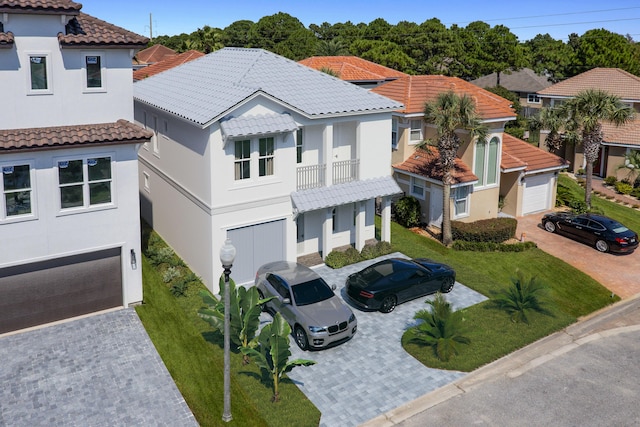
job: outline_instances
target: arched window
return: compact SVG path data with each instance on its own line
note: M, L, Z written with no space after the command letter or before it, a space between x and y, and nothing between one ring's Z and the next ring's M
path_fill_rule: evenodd
M491 186L496 184L498 180L499 160L499 153L500 141L497 137L493 137L488 143L483 141L477 141L476 146L474 172L478 179L477 187Z

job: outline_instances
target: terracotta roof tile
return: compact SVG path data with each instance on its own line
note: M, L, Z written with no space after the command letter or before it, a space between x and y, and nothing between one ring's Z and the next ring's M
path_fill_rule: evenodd
M40 128L6 129L0 130L0 152L6 151L25 150L48 149L77 145L98 144L108 145L147 142L154 134L126 120L119 120L114 123L91 124Z
M137 70L133 72L133 79L137 81L154 75L203 56L205 54L194 49L180 54L166 55L163 60Z
M629 146L640 147L640 120L636 120L623 126L616 127L615 125L608 123L603 123L602 127L605 143L618 144Z
M601 89L617 96L624 100L640 100L640 77L636 76L618 68L595 68L555 84L545 89L538 92L540 95L572 97L587 89Z
M407 74L355 56L315 56L299 61L299 63L317 70L324 68L330 69L337 74L338 78L347 81L370 81L391 80L407 76Z
M0 0L0 13L7 12L34 13L47 13L72 14L78 13L82 6L82 4L67 0Z
M402 163L392 166L396 169L441 181L443 177L442 171L439 165L439 152L437 148L432 146L426 146L425 149L416 149L414 153ZM453 172L454 183L464 183L473 182L478 180L477 176L472 172L471 168L460 159L456 157Z
M523 168L527 172L557 168L563 168L568 166L568 162L560 157L536 147L522 140L503 132L502 149L502 154L501 169L506 170L517 168Z
M511 102L501 97L459 78L439 75L421 75L419 76L408 76L381 85L370 90L371 91L403 103L405 108L399 112L407 114L424 112L425 104L436 99L439 93L451 90L458 94L466 94L472 97L476 103L476 110L483 120L517 117L511 106Z
M72 47L99 46L111 46L140 48L145 46L148 42L148 38L134 33L86 14L81 13L69 22L66 27L66 34L58 33L58 39L61 46Z
M176 51L165 46L160 44L156 44L148 48L141 50L136 54L135 58L138 63L144 64L148 64L155 63L160 61L168 55L175 55Z
M6 32L8 33L0 32L0 48L10 48L13 46L14 42L14 36L12 32Z

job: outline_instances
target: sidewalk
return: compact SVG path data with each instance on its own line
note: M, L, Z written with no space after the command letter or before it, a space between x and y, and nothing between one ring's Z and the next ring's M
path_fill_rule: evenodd
M476 389L498 378L515 378L557 357L561 357L571 351L598 339L621 333L640 330L640 294L619 302L581 319L563 330L542 339L528 346L474 371L456 381L369 421L363 424L364 427L388 427L407 422L413 417L425 417L424 412L452 398Z

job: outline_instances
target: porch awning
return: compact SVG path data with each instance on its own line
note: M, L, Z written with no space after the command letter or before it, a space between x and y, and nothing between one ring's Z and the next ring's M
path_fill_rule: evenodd
M378 197L390 196L403 193L399 186L391 176L376 178L339 184L331 186L304 190L291 193L291 196L294 207L294 213L301 213L372 199Z
M220 123L221 128L224 138L236 138L255 135L281 133L297 130L298 126L289 114L265 114L263 115L255 115L232 118L225 120Z

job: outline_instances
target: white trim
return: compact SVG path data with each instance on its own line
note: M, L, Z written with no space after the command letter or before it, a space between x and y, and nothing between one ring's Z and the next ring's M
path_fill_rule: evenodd
M27 51L25 52L27 64L26 80L27 80L27 95L49 95L53 94L53 83L52 68L51 64L52 56L50 51L39 51ZM31 70L31 57L45 57L45 66L47 89L32 89Z
M38 219L37 200L36 190L37 178L35 166L35 160L31 159L25 160L17 160L0 162L0 184L0 224L4 224L27 221ZM3 174L4 175L2 168L9 166L22 166L26 164L29 168L30 185L29 189L30 193L30 203L31 213L12 216L8 216L6 210L6 203Z

